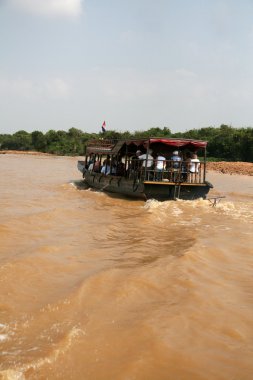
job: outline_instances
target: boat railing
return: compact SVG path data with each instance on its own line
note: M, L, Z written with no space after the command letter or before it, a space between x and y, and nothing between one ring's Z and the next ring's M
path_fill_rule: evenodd
M176 162L171 160L167 160L163 161L163 168L159 170L155 168L155 166L148 167L149 160L129 159L117 167L117 164L112 162L111 159L105 166L105 173L112 175L116 175L137 181L167 182L180 183L201 184L205 182L205 162L196 162L196 163L185 161ZM95 172L100 173L102 168L102 164L100 159L96 168Z
M141 163L138 159L136 160L132 160L130 168L127 172L127 177L137 179L143 181L168 182L179 183L183 182L190 183L205 183L205 163L203 162L196 163L185 161L176 162L171 160L164 161L163 169L156 169L153 164L151 167L147 167L148 160L142 160Z

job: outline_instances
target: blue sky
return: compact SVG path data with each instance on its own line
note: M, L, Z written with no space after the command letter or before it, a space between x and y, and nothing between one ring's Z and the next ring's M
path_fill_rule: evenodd
M124 0L0 0L0 133L13 133L22 129L29 131L67 130L73 127L89 132L99 132L104 119L108 129L123 131L145 130L154 127L168 127L174 132L210 126L218 126L223 123L238 127L253 126L253 0Z

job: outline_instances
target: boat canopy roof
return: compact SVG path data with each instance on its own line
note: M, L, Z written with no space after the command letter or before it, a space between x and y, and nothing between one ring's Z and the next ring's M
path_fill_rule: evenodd
M164 138L151 138L150 140L150 144L157 143L161 143L169 146L176 147L181 148L179 147L195 148L197 149L204 148L207 146L207 142L205 141L200 140L184 139L176 139L170 138L172 139Z
M207 145L207 141L188 139L166 138L147 138L145 139L137 139L115 140L102 139L90 140L88 143L86 149L87 154L95 153L100 154L117 154L121 150L124 145L127 146L133 145L137 147L152 148L156 144L161 144L168 147L195 150L201 149L205 149Z

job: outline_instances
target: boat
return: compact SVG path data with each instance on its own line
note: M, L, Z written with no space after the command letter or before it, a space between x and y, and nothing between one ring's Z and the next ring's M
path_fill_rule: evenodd
M102 138L94 139L87 142L85 156L84 160L79 160L77 166L83 177L86 184L93 189L145 200L154 199L161 201L181 199L186 200L193 200L201 198L205 199L210 189L214 186L206 180L206 153L207 141L188 139L150 137L139 139L126 139L118 140ZM179 157L176 161L172 158L175 154ZM196 154L201 158L196 160ZM160 163L160 169L158 169L158 160ZM189 157L194 156L195 160Z

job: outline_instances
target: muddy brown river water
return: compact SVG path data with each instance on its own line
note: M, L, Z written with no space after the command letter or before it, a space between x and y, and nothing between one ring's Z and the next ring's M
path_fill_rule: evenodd
M208 173L208 179L216 186L210 195L226 195L214 208L208 200L191 201L147 202L125 199L83 188L80 174L76 168L77 159L65 157L2 155L0 159L0 200L1 204L0 221L0 379L22 380L26 379L145 380L252 380L253 373L253 177L224 175L213 172Z

